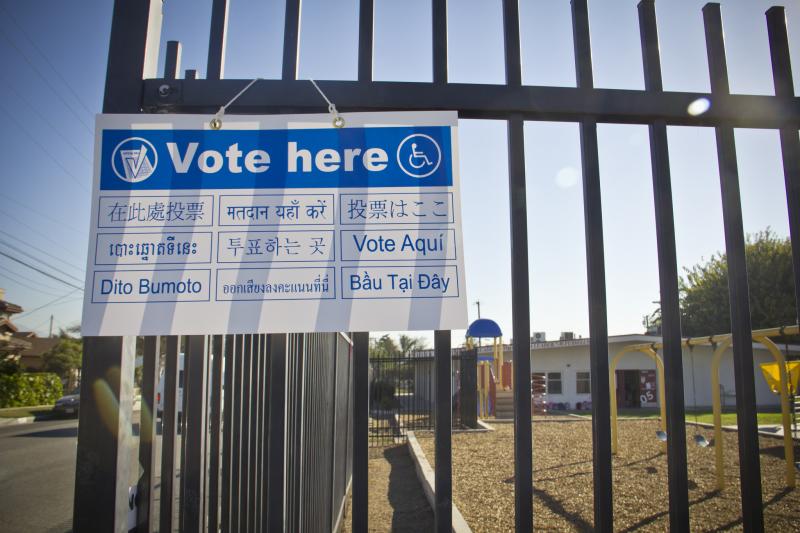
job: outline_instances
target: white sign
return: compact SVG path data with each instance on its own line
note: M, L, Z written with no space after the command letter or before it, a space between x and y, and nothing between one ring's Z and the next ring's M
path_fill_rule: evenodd
M330 115L268 116L225 116L221 130L210 130L208 115L104 115L97 118L91 230L82 329L84 335L135 335L427 330L465 328L467 324L457 150L457 115L453 112L346 114L346 128L333 128Z

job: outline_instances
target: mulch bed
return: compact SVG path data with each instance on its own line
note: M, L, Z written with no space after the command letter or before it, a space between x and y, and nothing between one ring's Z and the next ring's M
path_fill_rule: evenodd
M590 531L593 527L593 510L591 421L573 420L533 422L534 508L534 529L550 531ZM453 483L454 501L472 529L477 532L514 530L514 478L513 425L497 423L495 432L453 434ZM613 457L614 499L614 531L668 531L667 457L655 435L658 425L657 420L624 420L619 425L619 454ZM714 448L698 448L691 439L695 432L694 426L687 426L688 467L691 531L742 530L737 436L735 432L723 432L726 466L727 489L719 493L715 492ZM800 489L786 489L782 439L760 437L765 531L800 531ZM435 464L432 433L417 433L419 441L431 465ZM710 441L714 430L699 429Z

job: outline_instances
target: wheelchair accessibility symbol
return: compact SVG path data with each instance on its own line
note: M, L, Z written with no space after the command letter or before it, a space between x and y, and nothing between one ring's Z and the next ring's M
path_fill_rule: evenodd
M397 150L397 160L400 167L407 175L416 178L423 178L432 174L439 168L442 156L440 147L436 141L428 135L420 134L413 134L406 137L400 144Z

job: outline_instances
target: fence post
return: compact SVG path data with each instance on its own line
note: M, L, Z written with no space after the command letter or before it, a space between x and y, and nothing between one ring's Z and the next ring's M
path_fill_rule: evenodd
M207 405L206 398L207 378L208 337L203 335L192 335L187 338L184 362L184 389L186 401L183 406L185 423L183 435L185 455L181 470L182 484L181 503L182 531L199 532L205 529L205 476Z
M268 348L269 368L268 372L269 416L269 446L267 497L267 519L268 531L280 532L284 531L285 486L284 467L285 433L286 379L287 334L270 334L268 338Z
M129 487L131 476L132 427L131 422L133 395L133 373L135 361L135 337L84 337L84 354L82 368L81 395L78 435L73 523L73 530L80 532L127 532L127 515L132 508L129 504Z
M763 532L763 518L760 462L751 321L740 188L733 126L723 122L715 126L723 215L727 262L734 375L736 394L741 490L742 524L745 532ZM703 9L710 82L713 97L723 97L730 93L721 16L719 3L708 3Z
M365 332L353 333L354 390L353 411L353 448L352 529L354 533L366 533L368 528L368 422L369 400L368 390L369 356L369 334Z
M435 435L435 496L434 501L435 527L436 533L450 533L452 529L452 473L451 438L452 420L451 331L435 331L434 335L435 355L435 410L436 414Z
M156 449L157 402L156 398L159 373L160 338L156 336L149 336L144 338L140 421L139 462L142 467L142 474L138 482L137 497L138 502L137 519L137 530L143 532L150 532L154 523L152 517L152 512L155 502L153 487L154 474L158 469Z
M461 352L460 367L460 394L461 420L464 425L471 428L477 428L477 393L477 348Z

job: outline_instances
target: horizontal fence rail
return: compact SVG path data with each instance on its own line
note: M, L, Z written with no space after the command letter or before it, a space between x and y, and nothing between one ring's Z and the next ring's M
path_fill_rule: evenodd
M605 123L647 124L660 119L671 125L696 126L712 126L723 120L735 127L760 128L777 128L800 123L800 100L794 97L678 92L656 92L622 89L523 86L515 87L499 85L454 83L439 86L421 82L372 82L323 80L326 95L335 102L340 113L360 111L383 111L456 110L461 118L510 119L515 116L525 120L560 121L576 122L588 116ZM142 82L143 110L147 112L214 113L252 80L198 80L148 79ZM260 80L237 99L225 112L245 114L315 113L325 111L318 94L310 82L299 80ZM688 112L689 105L700 99L707 99L712 105L704 114L695 116Z

